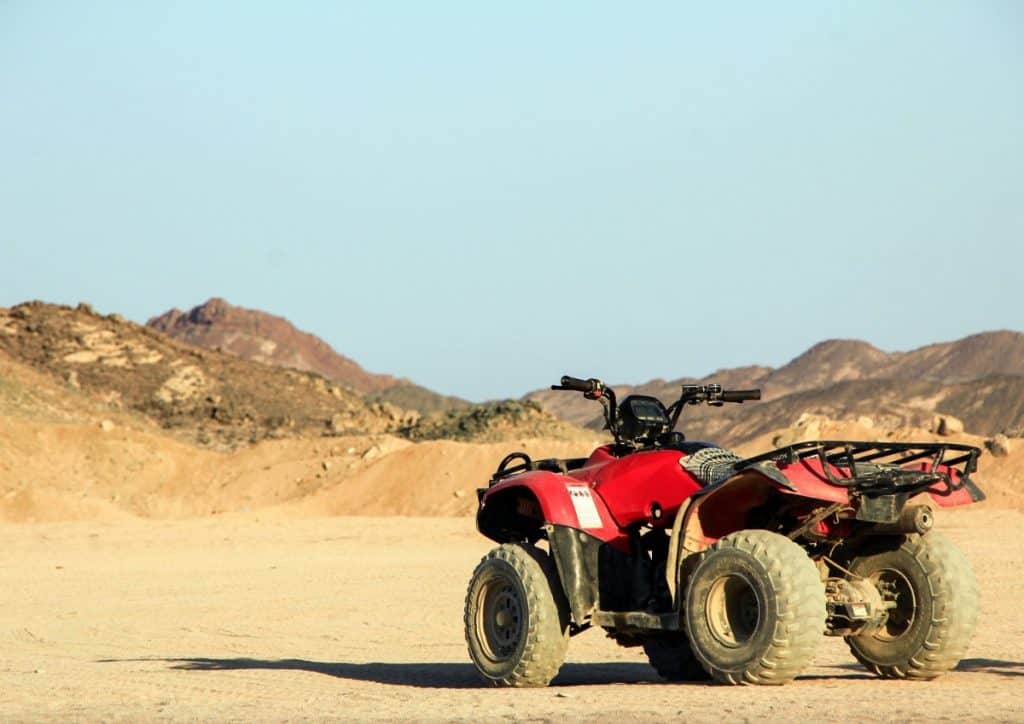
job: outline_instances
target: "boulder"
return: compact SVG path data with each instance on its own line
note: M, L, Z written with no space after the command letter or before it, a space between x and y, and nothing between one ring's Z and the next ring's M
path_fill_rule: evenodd
M946 414L938 414L933 417L931 427L931 431L942 436L948 436L960 434L964 432L964 424L960 419Z
M336 435L342 435L351 431L352 423L352 416L339 413L334 413L327 422L327 427L330 433Z
M985 441L985 446L994 457L1004 457L1010 454L1011 444L1009 438L1003 434L997 434L992 438Z

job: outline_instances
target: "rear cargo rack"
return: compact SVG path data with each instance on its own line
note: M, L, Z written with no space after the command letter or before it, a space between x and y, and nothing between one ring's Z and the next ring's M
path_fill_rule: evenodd
M758 463L773 462L779 465L791 465L814 458L820 462L823 473L831 484L849 489L853 493L870 496L915 493L939 483L945 483L945 495L966 486L974 497L983 495L968 478L976 469L980 448L962 444L947 443L860 442L856 441L807 441L786 446L737 462L734 468L741 470ZM919 464L908 468L913 463Z

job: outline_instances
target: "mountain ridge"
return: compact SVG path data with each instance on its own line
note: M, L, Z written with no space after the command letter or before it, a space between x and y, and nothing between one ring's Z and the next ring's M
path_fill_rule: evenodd
M667 401L678 398L680 384L720 383L727 388L762 388L765 403L790 398L785 404L772 406L772 421L782 424L787 415L794 419L803 411L828 413L841 417L867 414L872 408L889 410L889 417L924 426L924 414L947 413L969 420L978 432L991 433L1024 428L1024 411L1012 405L1012 396L1024 393L1024 333L1011 330L995 330L973 334L957 340L926 345L908 351L886 352L863 340L831 339L817 343L779 367L749 366L722 369L700 378L684 377L669 381L658 379L635 385L613 385L620 398L628 394L650 394ZM524 398L536 401L555 416L581 426L599 429L603 420L599 410L579 396L542 389L528 393ZM693 419L715 418L731 421L738 416L760 418L764 403L735 410L694 412ZM736 437L711 422L706 429L728 441ZM899 402L899 381L908 383L906 399L917 400L914 405ZM852 388L863 400L853 400ZM972 381L977 398L970 398ZM909 388L923 388L910 395ZM839 402L829 403L830 396Z
M386 402L422 413L429 413L467 407L470 403L455 397L442 395L403 378L368 371L355 361L339 352L317 335L299 329L286 318L263 311L234 305L219 297L212 298L186 311L173 308L149 319L145 326L181 342L205 349L218 349L241 358L319 374L350 389L373 402Z

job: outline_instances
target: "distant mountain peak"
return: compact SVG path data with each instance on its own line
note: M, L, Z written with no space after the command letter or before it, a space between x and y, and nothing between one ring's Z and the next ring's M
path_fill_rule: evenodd
M228 303L225 299L218 297L212 297L206 302L191 309L188 314L189 319L196 323L211 324L220 319L224 319L230 317L237 309L244 312L255 311L236 307ZM255 313L262 315L265 313L259 312Z
M369 372L356 362L334 350L327 342L315 335L298 329L286 319L266 312L233 305L223 298L215 296L185 312L174 308L148 320L147 326L179 341L203 348L218 349L240 357L272 365L314 372L350 388L359 394L422 412L430 412L464 406L464 401L444 396L395 376Z
M147 326L180 341L206 348L218 348L237 356L270 364L315 372L364 394L396 385L399 380L389 375L379 375L367 371L354 361L338 353L327 342L312 334L299 330L285 318L261 311L233 305L220 297L212 297L204 303L191 308L187 313L174 308L147 321Z

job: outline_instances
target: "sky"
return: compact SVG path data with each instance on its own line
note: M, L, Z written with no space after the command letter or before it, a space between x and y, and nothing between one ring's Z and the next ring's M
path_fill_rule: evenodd
M371 370L403 376L439 391L476 400L520 395L570 374L622 382L696 375L743 364L780 365L823 338L862 338L886 350L908 349L986 330L1024 328L1024 6L1015 2L844 3L92 2L0 1L0 307L32 299L93 306L141 322L172 307L186 309L214 296L283 316Z

